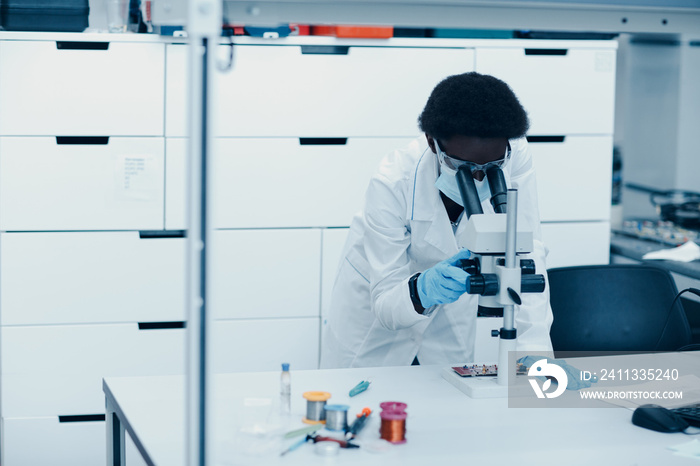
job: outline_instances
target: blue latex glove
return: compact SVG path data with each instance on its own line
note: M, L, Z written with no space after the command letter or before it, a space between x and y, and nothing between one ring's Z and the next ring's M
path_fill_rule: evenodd
M426 309L434 305L455 302L466 290L466 282L468 275L465 271L458 266L460 261L471 257L471 252L466 249L462 249L458 253L428 269L419 276L416 283L418 293L422 306Z
M536 362L542 359L546 359L547 363L557 365L566 371L568 382L566 389L569 390L578 390L590 387L592 382L594 383L598 380L581 380L581 371L573 366L570 365L563 360L557 360L549 358L545 358L540 356L526 356L516 361L529 368Z

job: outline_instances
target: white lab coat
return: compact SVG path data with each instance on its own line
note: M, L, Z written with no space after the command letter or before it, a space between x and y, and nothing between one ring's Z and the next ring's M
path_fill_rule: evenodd
M321 364L321 368L409 365L416 355L421 364L457 364L473 361L478 297L464 293L455 303L439 305L428 318L415 311L409 295L408 280L415 273L422 272L458 252L457 238L465 225L464 217L454 232L435 183L439 172L439 162L423 137L412 142L407 148L393 152L383 159L377 174L372 177L366 193L364 208L353 219L334 283L327 326L324 331ZM535 259L538 273L545 273L545 248L541 240L535 174L526 139L511 140L512 157L503 170L507 185L518 189L518 228L533 228L535 247L530 257ZM548 285L544 294L523 294L523 305L516 309L515 321L518 332L518 350L537 351L551 351L550 329L552 318ZM482 204L485 213L494 212L487 198Z

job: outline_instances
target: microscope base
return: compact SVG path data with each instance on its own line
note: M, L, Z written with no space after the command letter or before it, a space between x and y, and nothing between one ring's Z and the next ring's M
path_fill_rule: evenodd
M508 385L498 385L498 377L462 377L455 373L450 366L442 369L441 374L444 379L471 398L504 398L508 396Z

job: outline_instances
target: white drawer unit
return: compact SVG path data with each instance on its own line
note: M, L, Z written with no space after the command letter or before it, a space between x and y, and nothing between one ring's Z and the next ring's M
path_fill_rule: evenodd
M541 223L543 240L549 251L546 262L548 269L557 267L583 265L605 264L609 263L610 239L610 222L566 222L562 223Z
M211 268L211 293L210 302L215 318L221 319L230 318L313 317L319 317L320 272L321 264L321 231L317 229L272 229L264 230L212 231L210 246L213 254Z
M165 142L166 151L165 168L165 230L179 230L187 228L186 206L187 204L187 177L188 169L187 146L188 140L184 138L167 138Z
M564 43L560 44L552 41L545 44L524 45L520 41L517 47L480 47L476 49L476 72L493 75L505 81L513 90L529 114L531 121L530 135L586 134L612 134L614 119L614 102L616 58L615 41L604 42L596 48Z
M78 415L104 413L104 394L102 390L102 378L107 376L175 375L184 373L185 331L181 322L145 322L125 324L35 326L2 327L2 343L2 409L3 417L31 417L53 415Z
M322 267L321 286L321 316L325 319L328 315L332 292L342 254L349 232L349 228L323 229Z
M0 229L7 231L58 230L134 230L163 228L164 162L164 138L77 137L0 137Z
M319 317L311 318L279 319L223 320L214 321L214 332L213 370L218 373L252 371L280 371L281 363L288 362L292 370L318 369L319 353Z
M0 236L0 286L2 290L0 297L2 325L23 325L184 320L185 310L185 237L163 237L167 232L65 232L54 233L38 232L34 233L5 233Z
M23 418L6 418L2 421L6 446L3 450L2 464L9 466L44 465L92 466L104 463L106 448L104 413L92 415L58 416ZM146 464L127 432L125 438L125 448L126 464L130 466L145 466Z
M81 420L77 418L61 418L57 416L36 418L3 418L3 466L51 465L92 466L104 464L106 448L105 421ZM51 390L48 385L45 390Z
M234 47L234 67L229 73L217 73L216 94L218 103L214 114L215 136L284 136L293 137L414 136L419 134L416 121L433 87L446 76L473 70L474 51L463 47L393 47L349 45L345 42L329 39L322 41L302 41L291 39L263 45L241 44ZM167 48L167 100L166 136L185 136L185 76L186 46L170 44Z
M91 135L110 136L126 135L135 136L162 136L164 129L164 44L153 43L98 42L38 41L20 41L6 40L0 42L0 54L2 61L0 68L0 100L2 107L0 114L0 135L84 136Z
M276 138L266 139L244 138L219 138L215 144L213 218L214 228L243 228L349 226L354 214L362 209L364 196L371 177L377 172L381 159L393 150L404 147L411 142L412 138L359 138L337 139Z
M613 145L612 136L584 136L538 137L529 137L529 145L537 175L538 195L541 221L588 221L593 220L608 221L610 217L612 174L612 155Z

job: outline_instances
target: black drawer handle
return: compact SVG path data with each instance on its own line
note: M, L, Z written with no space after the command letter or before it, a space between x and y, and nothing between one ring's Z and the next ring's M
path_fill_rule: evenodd
M109 136L57 136L56 141L58 145L107 145L109 142Z
M345 145L347 142L347 138L299 138L300 145Z
M348 46L335 46L313 45L302 45L301 48L301 53L305 55L307 54L320 55L348 55L350 47Z
M141 239L153 239L176 238L186 238L186 230L142 230L138 232Z
M562 56L567 55L569 49L541 49L525 48L525 55L538 55L543 56L541 55L554 56Z
M181 329L186 328L186 322L182 321L171 321L167 322L139 322L138 324L139 330L150 330L173 329Z
M84 414L82 415L60 415L58 416L60 424L61 423L89 422L96 422L105 421L106 417L105 414Z
M62 50L108 50L109 46L109 42L91 42L69 41L57 41L56 43L57 49Z
M565 136L527 136L527 141L530 143L563 143L565 140Z

